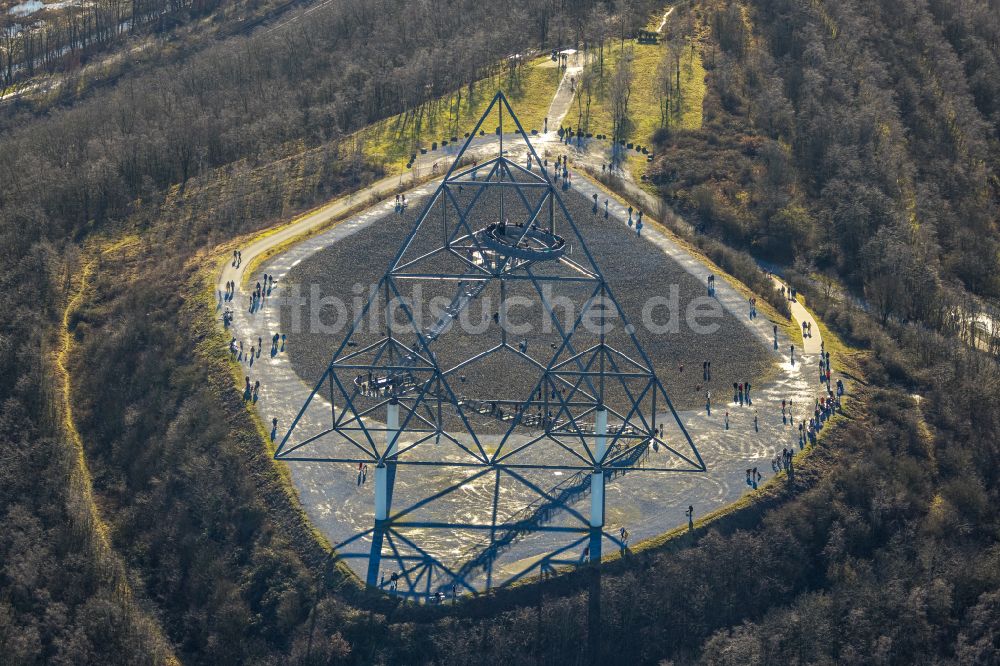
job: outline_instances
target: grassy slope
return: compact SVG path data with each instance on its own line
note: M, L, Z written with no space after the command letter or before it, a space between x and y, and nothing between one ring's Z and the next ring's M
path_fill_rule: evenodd
M403 171L410 155L422 147L430 149L432 143L455 136L463 138L464 134L471 131L498 89L503 89L525 130L542 130L544 120L560 79L560 71L546 55L531 61L526 66L519 86L511 88L507 85L506 75L482 79L474 84L472 96L468 96L468 87L441 98L436 103L426 105L422 114L399 114L361 130L358 134L362 142L364 155L375 161L384 161L387 173ZM490 124L487 134L496 126ZM457 108L457 129L454 121Z
M634 54L632 92L629 103L629 118L632 124L629 140L643 144L649 142L651 136L660 126L660 113L656 90L657 70L661 61L668 56L667 44L649 45L626 43L625 47L626 53L631 48ZM699 129L702 125L702 104L705 93L705 72L702 62L700 45L696 40L691 49L687 50L682 58L681 67L682 108L673 114L670 126L681 129ZM594 133L610 134L612 124L608 82L622 50L616 45L605 49L604 84L599 83L591 102L589 130ZM575 114L571 112L567 120L573 120Z

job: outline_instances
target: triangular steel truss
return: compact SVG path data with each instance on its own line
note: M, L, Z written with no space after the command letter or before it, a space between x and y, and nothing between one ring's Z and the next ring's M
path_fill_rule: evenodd
M557 190L558 174L539 158L503 93L497 93L420 215L417 222L332 357L328 367L277 448L275 459L288 460L410 465L441 465L569 470L642 469L653 471L704 471L706 467ZM507 310L514 293L537 299L538 313L556 337L540 354L508 331ZM467 334L454 331L457 319L487 290L499 291L500 306L488 331L477 337L462 338L469 354L457 359L442 351L450 335L457 338ZM505 367L519 366L533 389L525 395L500 397L505 387L475 373L484 359L504 355ZM495 157L479 163L466 156L479 131L495 112L500 145ZM417 284L452 294L427 327L417 317L413 286ZM617 337L584 331L585 320L609 316L620 322ZM560 322L554 304L557 297L569 299L581 308L572 322ZM595 431L597 410L608 410L607 435ZM516 127L515 141L504 144L504 119ZM378 332L362 330L373 319L378 322Z

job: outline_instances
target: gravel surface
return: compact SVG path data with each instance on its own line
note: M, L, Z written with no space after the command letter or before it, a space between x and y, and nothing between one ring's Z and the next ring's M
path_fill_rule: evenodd
M594 259L627 317L636 326L636 336L677 409L698 408L704 404L704 391L712 390L713 400L729 400L733 381L758 384L772 363L770 354L749 333L743 323L719 307L716 319L701 318L702 323L718 323L718 329L710 334L696 333L685 322L688 306L693 299L705 296L704 278L692 276L650 243L638 238L628 226L604 220L603 199L594 214L593 202L572 191L560 193ZM339 295L354 318L368 290L379 281L421 212L425 201L411 201L403 214L391 214L295 265L285 280L294 291L296 284L308 298L313 292L322 297ZM548 332L540 329L545 318L539 297L529 281L506 281L507 296L524 296L532 303L511 308L510 321L513 324L533 323L530 333L508 334L507 341L515 349L495 353L456 373L465 377L452 381L456 393L488 400L524 400L534 390L540 373L517 352L524 343L527 354L545 366L557 350L552 347L560 341L550 322ZM340 330L320 331L311 325L310 305L296 313L288 305L281 308L281 329L289 333L289 348L294 369L309 384L319 378L343 339L345 325ZM454 325L430 346L445 368L501 343L501 329L491 321L500 301L500 285L492 282L469 306L464 314L469 322L484 324L485 333L471 334ZM680 326L676 332L654 333L642 325L643 307L651 296L668 297L674 284L679 295ZM432 219L404 255L404 260L414 259L440 244L445 232L453 231L456 215L436 205ZM400 292L412 298L417 284L424 304L423 328L429 328L435 321L427 304L436 297L445 303L454 298L457 282L399 281ZM595 286L593 284L553 284L552 294L564 298L556 307L557 314L570 308L578 315ZM500 218L501 194L482 195L476 207L476 229ZM442 254L412 265L411 272L462 271L462 261ZM642 360L619 321L614 319L606 341L637 361ZM587 260L568 224L557 214L556 231L565 237L573 260L587 265ZM503 195L504 216L513 224L528 216L522 203L508 190ZM381 338L384 328L377 324L368 326L353 338L357 345L346 350L357 351ZM599 340L598 335L578 328L572 340L576 351L581 352ZM572 274L553 261L534 265L537 275ZM338 312L332 305L318 309L321 320L337 330ZM610 391L607 400L611 406L626 399L622 387ZM501 431L505 427L494 421L477 420L477 427ZM455 193L461 205L470 201L474 187ZM702 361L711 360L711 382L703 381ZM668 318L666 305L655 310L655 319L662 324ZM393 331L402 331L405 317L400 313ZM405 345L413 345L413 335L399 335ZM355 373L343 373L341 381L350 381ZM635 390L639 380L630 381L629 390Z

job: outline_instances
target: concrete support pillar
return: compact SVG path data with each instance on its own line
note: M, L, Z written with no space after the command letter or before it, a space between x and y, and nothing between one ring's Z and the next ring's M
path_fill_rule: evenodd
M604 501L605 479L602 466L592 474L591 501L591 510L590 523L591 527L604 527ZM608 412L602 408L595 412L595 446L594 455L600 461L607 451L607 424Z
M388 465L384 462L375 468L375 521L383 521L387 519L391 494ZM394 400L387 405L386 431L386 439L387 447L386 458L394 456L398 448L399 414L399 404Z

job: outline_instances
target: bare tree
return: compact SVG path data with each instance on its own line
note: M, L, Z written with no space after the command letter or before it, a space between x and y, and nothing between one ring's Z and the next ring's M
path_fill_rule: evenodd
M577 127L581 128L585 131L589 130L590 111L592 100L595 74L592 68L586 66L580 74L578 82L578 91L576 98L578 117Z
M603 81L604 71L604 52L605 42L608 38L609 30L610 18L603 4L597 4L591 15L589 30L591 41L597 42L598 50L598 66L599 76Z
M669 127L672 115L673 85L673 66L668 53L658 64L656 76L656 91L660 114L660 127Z
M624 51L626 36L631 33L633 16L633 0L619 0L616 4L616 12L619 24L620 48Z
M612 137L614 144L614 150L616 157L620 149L620 145L627 137L629 129L628 107L632 89L632 69L633 51L629 49L622 52L616 63L611 82L610 95L612 106Z

